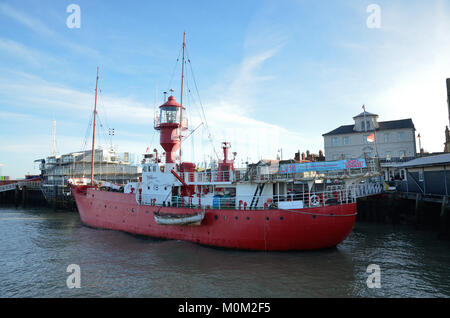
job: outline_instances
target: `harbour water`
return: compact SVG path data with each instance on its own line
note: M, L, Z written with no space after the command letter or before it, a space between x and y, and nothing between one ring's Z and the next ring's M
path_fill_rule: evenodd
M304 252L252 252L212 248L185 242L138 237L121 232L93 229L83 226L76 212L59 211L43 208L25 208L1 207L0 212L0 297L217 297L221 298L240 297L394 297L450 297L450 242L438 240L436 233L415 230L408 226L399 226L358 223L349 237L336 248L322 251ZM69 275L66 268L71 264L79 264L81 272L81 288L68 289L66 282ZM380 266L381 288L368 288L367 281L368 277L367 268L371 263Z

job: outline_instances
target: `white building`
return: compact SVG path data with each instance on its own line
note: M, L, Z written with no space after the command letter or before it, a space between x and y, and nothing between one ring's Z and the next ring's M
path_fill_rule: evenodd
M341 126L323 135L324 139L324 143L325 157L327 161L346 159L364 158L365 156L372 157L378 157L382 163L388 164L390 163L407 161L416 157L415 127L411 119L405 119L392 121L378 122L378 115L364 111L364 112L354 117L354 124L350 125Z

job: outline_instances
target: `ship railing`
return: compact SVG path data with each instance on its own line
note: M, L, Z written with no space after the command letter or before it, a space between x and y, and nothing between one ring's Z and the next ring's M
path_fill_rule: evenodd
M232 183L234 180L234 174L229 171L208 171L206 172L184 172L180 174L180 176L186 184L203 184L224 183Z
M356 200L355 189L351 188L341 189L333 188L322 191L316 191L297 193L290 193L278 195L244 196L222 196L216 195L213 199L209 198L209 200L197 196L187 197L173 196L170 206L174 207L200 209L220 209L243 210L280 209L293 209L314 208L354 203Z

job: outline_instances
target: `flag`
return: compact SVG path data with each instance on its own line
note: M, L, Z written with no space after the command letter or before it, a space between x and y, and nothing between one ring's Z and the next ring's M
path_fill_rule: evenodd
M146 148L146 154L149 150L149 147Z
M373 132L372 134L368 135L367 138L367 142L371 143L375 141L375 136Z

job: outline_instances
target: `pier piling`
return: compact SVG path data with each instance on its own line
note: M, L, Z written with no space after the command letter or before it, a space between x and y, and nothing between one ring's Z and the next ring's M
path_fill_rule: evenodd
M449 220L448 216L449 208L448 204L449 202L448 196L445 196L442 201L440 215L440 220L439 225L440 223L439 233L439 237L442 238L448 236L449 228L448 222Z

